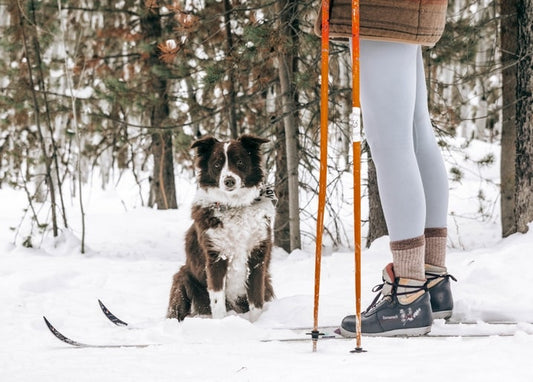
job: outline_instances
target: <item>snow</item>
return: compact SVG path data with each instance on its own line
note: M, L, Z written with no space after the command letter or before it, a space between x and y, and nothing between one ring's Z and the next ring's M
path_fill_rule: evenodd
M310 242L302 249L289 254L278 248L274 250L271 268L276 297L253 324L246 315L230 315L223 319L191 318L182 323L164 319L172 276L184 261L183 238L190 221L188 208L195 187L189 179L179 179L179 210L160 211L139 207L137 186L125 176L114 190L101 191L96 186L85 191L88 253L80 254L80 223L75 213L70 216L71 231L64 230L56 240L47 235L31 250L20 245L24 231L21 221L26 204L24 192L0 188L0 313L0 381L228 381L339 381L343 380L380 381L398 380L421 381L533 381L533 370L529 365L533 350L533 299L530 274L533 232L500 239L497 200L497 163L484 168L464 162L464 155L480 159L491 151L497 155L497 147L476 142L459 153L448 154L465 168L462 182L451 184L448 270L460 281L452 285L455 299L454 319L469 321L495 320L520 322L517 333L508 337L462 338L363 338L362 344L367 353L351 354L356 342L349 340L319 341L317 353L313 353L310 342L263 342L259 340L291 335L284 327L312 327L313 305L314 250ZM327 250L322 260L319 325L335 325L354 310L353 253L346 251ZM372 286L380 282L381 270L390 260L387 237L378 240L362 254L362 302L364 308L373 299ZM43 314L66 336L88 343L152 343L161 345L143 348L77 349L60 342L49 333L42 319ZM100 312L97 302L99 298L119 317L131 323L131 328L114 327ZM460 325L448 325L436 320L434 331L459 333L471 329ZM491 213L475 218L481 202ZM74 211L78 202L74 198L67 207ZM481 187L486 199L480 202L477 196ZM14 245L16 228L21 228ZM480 181L480 173L490 181ZM487 326L489 332L498 330Z

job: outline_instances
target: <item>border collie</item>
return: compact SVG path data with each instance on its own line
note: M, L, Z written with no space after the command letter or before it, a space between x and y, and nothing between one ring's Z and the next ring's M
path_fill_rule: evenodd
M185 240L186 262L174 276L171 289L167 317L181 320L190 315L210 315L214 318L223 318L230 309L240 314L250 311L250 321L257 319L266 301L270 301L274 295L269 272L272 242L272 223L275 212L275 197L273 191L263 188L264 174L261 165L262 159L260 146L269 141L252 135L242 135L236 140L221 142L209 135L196 141L190 146L197 149L196 162L198 189L192 205L191 215L193 223L187 232Z

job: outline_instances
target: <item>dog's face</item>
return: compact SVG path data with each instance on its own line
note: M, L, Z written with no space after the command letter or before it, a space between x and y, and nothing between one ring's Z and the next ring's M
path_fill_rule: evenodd
M261 155L260 146L269 141L252 135L242 135L236 140L221 142L210 136L202 138L194 142L191 147L197 149L197 157L196 162L199 186L206 191L226 194L228 198L236 197L241 194L248 194L251 189L257 189L263 180L264 175L261 165Z

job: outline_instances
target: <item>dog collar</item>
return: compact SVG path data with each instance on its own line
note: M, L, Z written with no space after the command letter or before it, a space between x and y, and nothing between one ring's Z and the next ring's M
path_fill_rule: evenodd
M260 189L259 197L255 198L252 205L258 203L264 198L270 199L273 205L276 206L278 200L276 196L273 188L269 186L265 186ZM233 208L240 208L243 206L232 206L220 203L221 202L216 202L212 204L211 208L218 211L222 212L227 211Z

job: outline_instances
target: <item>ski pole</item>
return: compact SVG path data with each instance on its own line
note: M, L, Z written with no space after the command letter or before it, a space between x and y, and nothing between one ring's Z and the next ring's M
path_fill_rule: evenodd
M363 352L361 345L361 163L360 158L361 154L360 91L360 66L359 59L360 55L359 42L360 17L359 6L359 0L352 0L352 37L351 41L352 45L352 112L350 118L350 123L352 128L353 164L353 180L354 235L355 279L356 335L356 348L351 352Z
M318 208L316 232L315 270L313 330L311 332L313 344L313 352L316 352L318 340L321 334L318 329L319 294L320 290L321 254L324 216L325 206L327 174L327 155L328 133L328 87L329 65L329 0L322 0L321 28L321 88L320 111L320 162L319 185Z

